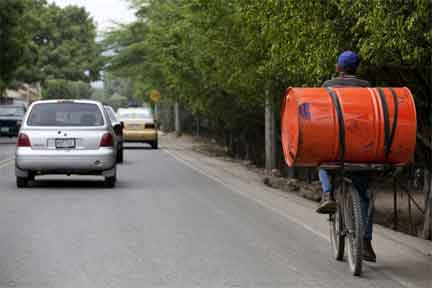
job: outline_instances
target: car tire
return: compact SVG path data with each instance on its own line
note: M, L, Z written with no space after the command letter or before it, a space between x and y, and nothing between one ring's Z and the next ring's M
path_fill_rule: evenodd
M124 153L123 148L122 148L118 150L117 155L117 163L123 163L124 161Z
M16 184L17 188L24 188L28 187L28 181L29 181L27 177L16 177Z
M152 147L152 149L158 149L158 140L154 140L156 141L153 141L151 145Z
M30 181L35 181L35 174L33 173L29 173L27 180Z
M110 177L105 177L105 183L104 183L106 188L114 188L116 184L116 176L108 176Z

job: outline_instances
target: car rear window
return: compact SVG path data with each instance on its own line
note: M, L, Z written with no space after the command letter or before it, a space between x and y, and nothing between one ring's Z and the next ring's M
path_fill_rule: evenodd
M41 103L34 106L31 111L27 123L28 126L41 126L45 127L56 126L62 127L65 126L70 127L75 126L79 127L94 126L104 126L104 120L101 112L99 108L96 104L86 103Z
M119 110L118 113L119 118L124 119L151 119L153 116L151 110L146 110L142 109L144 110Z
M0 106L0 117L11 116L24 116L25 112L25 110L23 107L15 106Z

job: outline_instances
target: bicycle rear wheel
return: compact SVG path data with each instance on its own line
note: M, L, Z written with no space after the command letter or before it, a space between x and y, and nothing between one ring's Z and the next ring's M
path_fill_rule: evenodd
M357 191L353 186L351 189L345 193L345 205L343 205L344 209L344 223L346 228L347 244L348 244L347 248L348 263L351 271L354 276L360 276L362 272L362 264L363 240L362 229L363 225L362 216L359 193Z
M345 237L343 229L343 220L341 206L338 202L336 213L329 215L330 236L332 252L334 258L339 261L343 261L345 250Z

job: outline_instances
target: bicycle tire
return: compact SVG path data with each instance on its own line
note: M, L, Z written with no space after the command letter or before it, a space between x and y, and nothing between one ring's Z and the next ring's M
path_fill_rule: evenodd
M351 189L345 193L345 198L346 202L344 206L344 221L346 229L347 244L347 253L348 263L351 271L354 276L360 276L362 272L363 250L363 226L361 206L360 201L360 197L358 191L352 186Z
M338 261L343 261L345 252L345 239L343 219L342 212L342 207L340 201L338 201L336 213L330 214L329 219L330 237L332 253L333 257ZM335 195L341 195L340 191L336 191Z

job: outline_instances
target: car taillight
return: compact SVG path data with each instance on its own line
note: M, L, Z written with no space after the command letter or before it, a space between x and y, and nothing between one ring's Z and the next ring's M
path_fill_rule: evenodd
M20 133L17 140L17 147L30 147L31 145L30 139L29 139L28 135L24 134L25 133Z
M106 133L101 137L100 147L113 147L114 145L114 141L113 137L111 133Z

